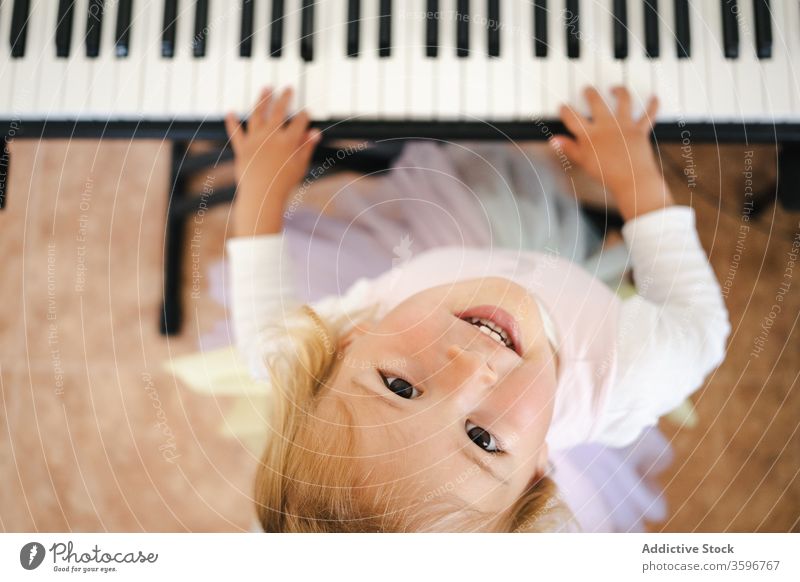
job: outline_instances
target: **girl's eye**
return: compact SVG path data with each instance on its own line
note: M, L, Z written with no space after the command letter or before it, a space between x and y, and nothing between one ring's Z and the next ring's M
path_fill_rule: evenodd
M503 451L499 448L495 439L489 432L471 422L467 421L465 429L470 440L485 451L492 453L499 453Z
M386 376L381 374L382 379L387 388L402 398L411 399L418 397L420 393L417 389L413 387L410 383L403 379L398 377Z

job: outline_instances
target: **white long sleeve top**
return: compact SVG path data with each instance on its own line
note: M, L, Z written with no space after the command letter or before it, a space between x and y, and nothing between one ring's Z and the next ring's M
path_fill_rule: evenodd
M623 300L579 266L552 254L504 249L441 247L423 253L373 279L360 279L340 296L326 298L312 305L322 316L334 317L360 312L372 304L379 318L407 297L426 288L462 279L500 275L527 287L554 326L560 362L553 422L547 436L551 449L563 449L584 442L598 442L611 446L626 446L697 389L709 373L723 360L730 324L720 288L697 236L694 210L684 206L673 206L628 220L621 233L629 250L637 295ZM226 245L230 271L232 316L236 344L255 378L269 380L264 357L274 347L259 332L299 304L293 289L292 269L282 234L228 239Z

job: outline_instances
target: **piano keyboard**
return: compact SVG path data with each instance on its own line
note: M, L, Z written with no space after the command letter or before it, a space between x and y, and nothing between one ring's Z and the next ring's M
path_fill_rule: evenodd
M561 102L579 103L581 88L592 84L603 90L619 84L628 85L641 102L654 92L662 99L662 120L784 122L800 120L800 92L791 63L800 57L800 2L794 0L137 0L0 0L0 117L11 119L132 120L217 119L230 109L244 114L262 85L296 87L296 107L307 107L316 120L516 121L556 117Z

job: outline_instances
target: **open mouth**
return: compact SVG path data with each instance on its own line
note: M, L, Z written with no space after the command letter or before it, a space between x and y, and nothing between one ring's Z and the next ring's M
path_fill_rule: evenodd
M458 317L476 327L483 333L505 347L512 350L521 355L518 326L516 320L507 312L495 306L481 306L463 311Z

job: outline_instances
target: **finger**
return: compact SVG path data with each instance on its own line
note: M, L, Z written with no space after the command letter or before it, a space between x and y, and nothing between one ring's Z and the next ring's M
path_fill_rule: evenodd
M631 96L628 90L624 87L615 87L612 92L617 102L617 117L621 120L632 120L632 109Z
M299 140L304 133L308 128L310 122L310 118L308 114L305 110L303 110L292 116L287 125L286 130L291 137Z
M575 136L581 136L585 134L589 123L590 122L571 107L563 104L560 109L560 117L566 128Z
M643 131L650 131L654 125L659 106L659 102L657 96L652 96L649 100L645 112L641 118L637 123L637 127Z
M268 88L264 88L261 92L258 100L253 110L249 122L251 128L258 130L266 123L267 114L272 98L272 90Z
M237 116L233 113L228 113L225 117L225 126L231 145L236 153L240 148L244 137L244 131Z
M557 154L563 153L569 160L578 163L579 161L579 146L575 140L566 136L556 136L548 140L551 146Z
M272 108L268 115L268 123L270 127L277 127L281 125L287 117L289 105L290 105L293 95L293 90L290 88L286 88L280 95L274 103Z
M307 164L310 160L312 155L322 136L321 132L317 129L309 129L306 133L304 142L300 149L300 154Z
M606 102L597 90L593 87L587 87L584 93L586 99L589 105L591 115L593 119L599 119L605 117L612 117L613 113Z

